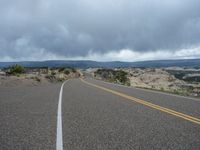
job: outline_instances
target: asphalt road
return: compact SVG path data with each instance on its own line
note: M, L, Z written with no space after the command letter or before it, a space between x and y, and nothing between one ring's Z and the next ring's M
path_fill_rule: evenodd
M68 80L63 87L62 100L62 135L63 141L62 146L64 150L132 150L171 149L200 150L200 100L182 97L145 90L125 87L113 84L106 83L88 78L83 80L77 79ZM57 136L57 116L59 95L61 84L50 84L41 86L21 88L0 88L0 150L20 150L39 149L43 150L56 149Z
M49 84L51 85L34 86L26 87L22 87L4 88L0 87L0 150L51 150L55 149L56 126L58 95L59 97L60 84Z

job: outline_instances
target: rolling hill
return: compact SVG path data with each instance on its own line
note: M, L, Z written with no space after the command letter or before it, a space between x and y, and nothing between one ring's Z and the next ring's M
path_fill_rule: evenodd
M130 67L169 67L173 66L182 67L193 67L200 68L200 59L183 59L179 60L158 60L148 61L128 62L113 61L109 62L103 62L79 60L59 60L39 61L31 61L11 62L0 62L0 68L3 68L8 67L14 64L18 64L23 66L26 67L66 67L85 68L93 68L97 67L110 68L123 67L121 68Z

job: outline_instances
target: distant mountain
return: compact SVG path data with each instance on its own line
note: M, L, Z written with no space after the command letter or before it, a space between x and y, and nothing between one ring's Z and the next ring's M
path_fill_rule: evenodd
M148 61L130 62L122 62L118 61L106 62L88 61L80 60L76 61L70 60L64 60L36 61L31 61L13 62L0 62L0 68L3 68L8 67L12 65L17 64L21 65L25 67L66 67L85 68L93 68L97 67L110 68L123 67L121 68L130 67L170 67L174 66L181 67L193 67L200 68L200 59L182 59L180 60L160 60Z

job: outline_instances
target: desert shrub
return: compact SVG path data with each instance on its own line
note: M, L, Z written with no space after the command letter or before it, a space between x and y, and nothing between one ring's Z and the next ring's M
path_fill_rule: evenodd
M21 66L16 64L17 65L14 65L9 67L9 71L7 73L11 75L16 75L24 73L25 71L24 67Z
M118 72L117 70L114 76L115 80L119 81L121 83L126 83L128 80L127 76L127 72L120 70Z
M75 68L71 68L72 72L75 73L76 73L76 69Z
M65 70L64 72L67 76L68 74L69 76L70 72L69 70Z
M74 73L76 73L77 72L75 68L71 67L67 67L66 69Z
M76 73L77 72L75 68L70 67L64 68L66 67L63 67L61 68L57 71L62 72L63 72L67 75L71 73L70 72Z
M53 75L47 75L44 77L52 82L55 80L55 76Z
M128 75L127 72L126 72L122 70L103 69L98 69L98 70L94 72L95 77L96 76L100 76L101 78L110 82L116 82L122 84L128 85L128 86L130 85L130 81L128 77L126 76Z
M58 71L60 72L64 72L65 71L65 67L61 67L61 69L60 67Z
M99 69L93 73L97 76L98 76L98 75L104 79L112 79L114 74L115 74L115 71L110 69Z
M56 74L56 72L52 71L51 74L53 76L57 75Z
M61 82L65 81L65 78L57 78L58 83L59 82Z
M163 91L164 91L164 87L161 87L160 90Z
M127 86L131 86L131 85L130 81L126 83Z

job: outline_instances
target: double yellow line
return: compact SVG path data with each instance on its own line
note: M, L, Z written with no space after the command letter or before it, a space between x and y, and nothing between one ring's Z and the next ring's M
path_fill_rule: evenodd
M82 79L81 80L81 81L88 85L95 87L108 92L119 96L127 99L138 103L155 109L172 115L189 121L197 124L200 125L200 119L187 115L183 113L178 112L171 109L170 109L157 105L144 101L144 100L133 97L120 92L115 91L98 85L96 85L92 83L90 83Z

